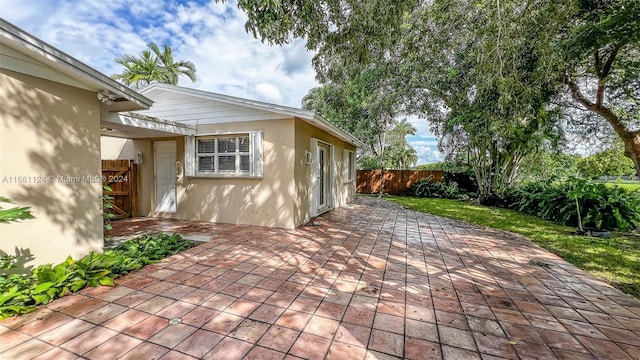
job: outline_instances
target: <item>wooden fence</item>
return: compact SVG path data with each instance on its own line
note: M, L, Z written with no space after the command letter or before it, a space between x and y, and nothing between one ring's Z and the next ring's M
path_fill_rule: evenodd
M418 180L431 177L432 181L441 183L444 179L445 171L417 170L385 170L385 174L384 193L395 195L402 195ZM357 193L379 193L381 184L381 170L358 170L356 179L357 185Z
M103 193L112 197L111 202L113 206L112 212L114 215L114 219L119 219L133 217L137 215L137 165L133 163L133 160L102 160L102 174L103 186L109 186L112 191Z

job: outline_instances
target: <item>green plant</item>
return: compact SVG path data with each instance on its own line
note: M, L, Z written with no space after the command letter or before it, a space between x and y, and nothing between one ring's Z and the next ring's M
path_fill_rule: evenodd
M640 192L631 191L618 187L611 187L587 179L570 178L565 182L551 182L529 183L507 192L502 203L506 207L513 209L561 224L576 226L580 228L584 226L607 229L616 229L624 231L640 228Z
M0 223L9 223L27 219L33 219L34 217L30 211L30 207L15 207L7 209L0 208ZM7 203L12 204L14 203L7 198L0 196L0 203Z
M108 186L103 186L102 205L103 220L104 232L108 231L112 229L111 221L115 216L113 213L114 206L112 202L114 197L107 194L112 192L112 189ZM105 237L106 239L106 234Z
M55 299L70 293L74 293L87 286L97 286L101 285L114 286L114 279L146 265L187 249L194 245L191 241L183 240L179 235L160 234L156 236L149 235L128 241L111 250L101 253L91 253L78 260L73 260L70 256L63 262L54 266L50 264L40 265L32 272L31 276L24 276L16 274L7 274L6 271L14 267L15 256L7 256L0 257L0 319L14 315L29 312L37 305L46 304Z
M440 198L457 199L464 197L458 187L457 183L453 182L433 182L431 177L427 178L421 179L412 185L408 192L411 196L422 197Z

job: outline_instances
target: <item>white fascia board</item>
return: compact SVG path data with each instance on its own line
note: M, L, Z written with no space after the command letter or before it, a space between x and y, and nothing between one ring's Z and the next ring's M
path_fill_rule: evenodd
M138 91L142 94L146 94L156 90L165 91L189 95L209 100L217 101L229 104L247 107L293 117L308 118L313 118L314 112L291 107L242 98L226 95L190 88L158 83L153 83Z
M138 128L163 132L173 134L187 136L196 136L196 127L190 125L177 123L161 119L149 117L131 113L115 113L111 112L106 117L102 119L103 121Z
M114 94L122 97L136 104L145 109L149 108L153 103L153 101L125 86L67 54L35 37L27 32L0 18L0 44L6 46L17 47L25 51L25 53L66 73L82 82L94 85L94 86L103 90L107 90Z
M312 111L305 110L247 99L220 94L189 88L158 83L154 83L140 90L142 94L151 92L155 90L165 91L189 95L215 101L267 111L287 116L297 117L310 124L328 132L346 142L360 148L366 148L365 144L345 130L332 123L326 119Z
M368 146L345 130L333 123L319 115L315 114L313 118L314 122L307 121L313 125L330 133L344 141L349 143L359 148L365 148Z

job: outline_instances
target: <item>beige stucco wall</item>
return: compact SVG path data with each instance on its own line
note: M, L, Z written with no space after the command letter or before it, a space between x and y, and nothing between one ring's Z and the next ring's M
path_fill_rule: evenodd
M35 219L9 224L0 224L0 250L6 253L34 257L26 262L28 266L44 263L55 263L63 261L69 255L77 259L91 251L100 251L103 243L101 207L101 182L82 178L100 176L100 135L99 104L95 93L35 77L0 69L0 97L2 101L0 108L0 196L8 197L19 206L30 206Z
M238 224L246 224L275 227L292 228L296 226L294 222L294 201L295 191L293 178L294 170L294 119L284 119L280 120L230 123L198 126L198 134L225 133L237 133L263 130L263 148L264 176L260 179L191 177L184 177L184 137L160 139L138 140L134 142L140 149L146 140L149 150L143 150L145 154L144 163L139 172L140 184L139 210L147 216L154 216L183 219ZM175 140L177 144L177 160L181 163L177 181L177 213L161 213L154 211L155 205L153 142L164 140Z
M345 149L350 150L355 152L355 147L297 118L295 124L295 165L295 182L296 194L294 207L295 215L294 220L297 226L305 223L309 221L311 217L311 167L314 164L305 164L305 151L312 151L311 147L312 137L332 145L333 149L333 163L331 169L333 173L333 201L335 207L340 207L352 201L356 190L355 181L347 182L343 175L344 171L343 153Z
M136 147L133 139L118 138L114 137L101 136L100 143L101 141L101 159L104 160L129 159L129 160L133 159L136 152Z

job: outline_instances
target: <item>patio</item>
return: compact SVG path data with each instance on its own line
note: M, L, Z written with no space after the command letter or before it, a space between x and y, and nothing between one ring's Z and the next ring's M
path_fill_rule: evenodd
M640 359L640 303L518 236L411 211L378 199L359 197L354 204L325 214L306 226L293 230L152 219L133 219L114 223L113 236L163 230L203 240L203 244L119 279L117 287L88 288L57 300L29 314L0 321L0 358L9 359L192 359L399 359L528 359Z

